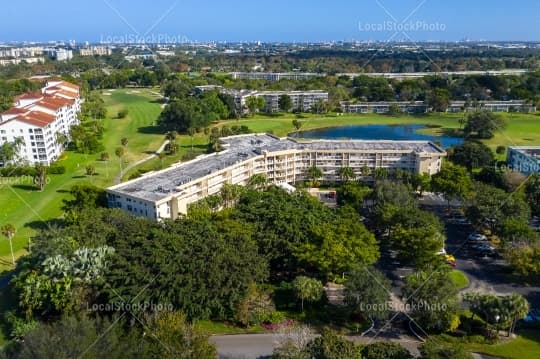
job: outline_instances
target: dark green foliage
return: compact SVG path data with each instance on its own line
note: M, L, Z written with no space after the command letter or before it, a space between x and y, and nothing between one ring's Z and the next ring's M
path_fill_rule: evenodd
M481 142L475 141L467 141L461 145L454 147L449 150L449 159L455 164L466 167L470 173L475 168L491 166L495 162L495 158L491 149Z
M219 97L217 92L213 91L207 91L198 96L192 96L184 98L176 98L167 105L161 114L158 120L159 125L168 131L172 130L185 133L191 128L196 129L200 129L206 127L213 121L230 118L230 111Z
M12 107L14 97L21 94L25 92L30 92L39 90L41 88L41 84L39 82L31 81L25 78L21 79L13 80L8 81L0 80L0 113Z
M540 175L536 174L531 177L527 183L525 188L527 200L532 210L535 215L540 216Z
M448 163L446 163L442 168L440 172L433 176L431 184L432 190L437 193L443 194L447 200L449 205L452 200L461 200L467 197L472 189L472 181L467 172L466 168Z
M149 318L139 318L129 325L127 317L98 318L80 317L64 317L60 321L50 324L42 324L25 336L24 341L11 343L4 351L2 357L17 359L52 358L64 359L75 358L110 358L114 359L135 358L174 358L197 359L212 359L216 357L216 348L208 342L208 337L193 328L184 320L182 315L177 313L163 313Z
M391 291L390 281L385 277L383 273L372 267L359 267L347 275L347 280L345 284L345 301L351 308L354 312L363 314L368 317L375 319L386 319L389 312L388 302L390 299L390 289Z
M114 301L119 293L124 298L139 302L156 303L166 303L185 312L189 318L232 318L237 303L246 295L249 284L253 282L260 282L266 279L267 271L266 262L258 255L256 243L251 239L252 228L222 217L211 221L194 221L186 219L169 224L165 230L142 231L130 237L118 236L111 239L108 244L117 249L111 268L105 279L116 290L112 291L105 289L104 295ZM153 243L153 247L148 247L148 242Z
M306 351L309 355L310 358L321 359L362 359L362 357L359 348L352 342L338 335L330 330L325 329L320 337L316 338L310 343L307 346Z
M413 359L414 357L410 354L408 350L401 346L400 344L391 342L380 342L367 345L363 347L361 351L363 359Z
M493 231L507 219L514 219L527 222L531 214L531 210L522 193L514 193L510 195L505 191L487 184L476 182L474 189L466 209L466 214L473 224L489 227Z
M489 139L493 137L496 132L505 130L506 124L505 120L499 115L495 114L491 112L476 112L469 115L465 126L463 131L466 137L469 137L483 139Z
M47 168L47 173L50 174L63 174L67 171L66 170L65 166L61 165L53 164Z
M444 343L439 340L428 340L425 344L421 346L420 350L421 354L421 359L473 359L473 357L461 344L457 343Z
M350 182L344 184L337 189L337 201L340 206L347 205L352 207L359 212L361 212L363 208L364 199L368 196L371 190L368 186L356 183Z
M445 332L457 328L457 312L459 308L458 301L458 291L449 276L449 270L444 264L440 268L427 271L418 272L410 275L406 278L406 283L402 291L406 304L411 306L412 309L410 313L412 317L421 327L420 334Z

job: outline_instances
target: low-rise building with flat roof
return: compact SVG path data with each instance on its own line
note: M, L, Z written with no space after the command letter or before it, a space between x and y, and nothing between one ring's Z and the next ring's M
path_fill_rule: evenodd
M521 147L516 146L508 148L507 158L507 162L511 169L528 175L535 173L540 173L540 146L535 146Z
M157 221L172 219L187 214L189 205L207 197L219 193L224 184L245 185L253 175L264 174L270 183L278 184L282 183L295 184L309 179L308 170L313 167L319 168L323 175L322 180L332 182L340 181L339 168L350 167L359 179L367 169L371 171L377 168L384 168L393 171L399 169L415 173L423 173L434 174L440 171L442 159L447 153L435 144L425 141L363 141L359 140L337 141L320 140L307 142L286 138L281 139L267 134L252 134L222 138L223 151L199 157L191 161L177 164L163 170L146 174L139 178L108 188L108 203L111 208L120 208L133 214Z

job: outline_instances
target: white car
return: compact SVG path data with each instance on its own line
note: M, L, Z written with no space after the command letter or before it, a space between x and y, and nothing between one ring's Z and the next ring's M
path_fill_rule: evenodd
M477 233L472 233L468 236L468 240L471 241L487 241L487 237L485 235Z

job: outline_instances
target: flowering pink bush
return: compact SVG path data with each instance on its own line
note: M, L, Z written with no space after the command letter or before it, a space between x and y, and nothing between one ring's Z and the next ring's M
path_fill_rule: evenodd
M262 324L263 328L269 331L276 331L280 329L286 328L290 328L295 326L298 324L296 320L288 319L286 319L278 323L269 323L267 322Z

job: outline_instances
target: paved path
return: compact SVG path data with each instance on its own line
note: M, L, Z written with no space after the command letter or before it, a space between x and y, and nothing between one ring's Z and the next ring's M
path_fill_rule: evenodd
M114 183L117 184L121 183L121 180L124 175L130 170L156 157L159 153L163 152L165 148L169 142L169 140L166 140L160 147L156 152L136 162L130 164L125 168L122 170L120 174L115 177Z

